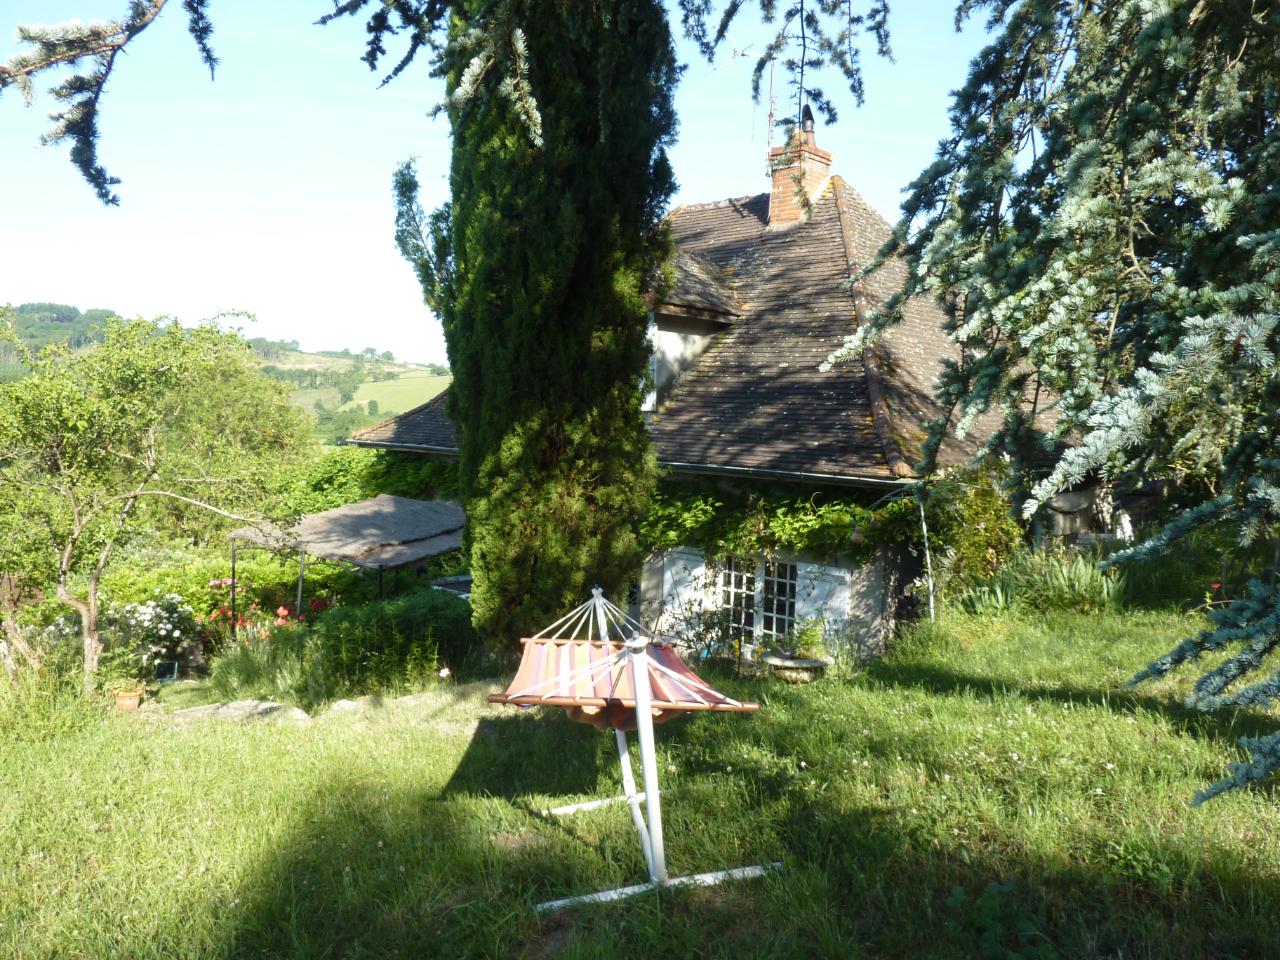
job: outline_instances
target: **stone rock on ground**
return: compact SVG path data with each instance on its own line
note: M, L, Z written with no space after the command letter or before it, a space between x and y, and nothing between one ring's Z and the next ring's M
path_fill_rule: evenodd
M386 702L382 697L375 695L367 695L354 699L343 699L333 702L325 712L330 713L357 713L372 709L376 709L384 706Z
M205 705L178 710L170 715L171 719L180 721L187 720L214 719L240 722L254 720L268 720L291 724L308 724L311 719L306 712L298 708L270 701L248 700L238 700L231 702Z

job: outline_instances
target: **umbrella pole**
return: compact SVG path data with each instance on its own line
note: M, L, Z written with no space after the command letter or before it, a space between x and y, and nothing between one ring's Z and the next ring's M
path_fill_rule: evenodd
M636 636L629 641L627 647L631 657L633 688L635 694L637 729L648 818L650 845L652 854L650 874L653 883L665 883L668 878L666 867L651 707L647 650L648 642L646 637Z
M625 799L629 805L633 822L638 832L647 867L651 878L656 874L649 831L640 808L641 801L646 799L646 795L637 793L632 764L629 753L629 746L626 732L620 729L614 730L619 751Z

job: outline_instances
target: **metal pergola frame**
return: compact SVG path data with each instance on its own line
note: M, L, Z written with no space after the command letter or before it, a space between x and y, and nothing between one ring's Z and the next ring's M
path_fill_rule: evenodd
M299 567L294 612L301 617L308 557L351 566L361 571L377 571L378 598L386 597L386 571L395 570L397 588L400 570L452 551L461 546L461 529L465 519L460 507L448 501L425 501L383 495L299 518L298 527L305 528L309 522L320 527L299 535L269 524L239 528L229 534L231 549L231 637L236 639L239 591L238 554L241 541L272 552L298 551ZM398 514L407 514L405 539L396 539L395 523L386 524L387 517ZM354 521L365 535L365 541L351 528Z

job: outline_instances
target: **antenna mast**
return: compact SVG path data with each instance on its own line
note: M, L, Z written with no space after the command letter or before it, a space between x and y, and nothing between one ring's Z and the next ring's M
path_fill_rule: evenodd
M772 176L772 171L769 167L769 160L772 150L772 136L774 131L776 100L774 89L774 72L776 61L771 58L769 69L769 105L767 123L766 146L766 176Z

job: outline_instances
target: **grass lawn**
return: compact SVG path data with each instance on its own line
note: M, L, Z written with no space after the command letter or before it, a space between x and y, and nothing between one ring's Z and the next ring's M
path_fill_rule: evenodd
M451 376L433 376L425 370L402 372L397 379L381 381L367 381L358 386L353 402L347 406L366 407L369 400L375 400L379 404L379 416L389 416L407 411L431 399L449 386Z
M722 687L763 701L759 716L694 716L658 728L668 859L676 874L782 859L785 870L768 878L698 891L676 891L540 918L528 908L537 901L640 881L644 865L624 806L548 823L531 812L553 800L604 795L619 790L612 738L553 713L484 707L480 687L441 687L408 706L319 718L307 727L176 725L161 719L117 717L56 741L0 743L0 957L31 957L1127 957L1274 956L1280 927L1280 822L1273 794L1231 794L1195 810L1187 804L1196 789L1220 775L1239 735L1270 727L1262 718L1188 715L1168 683L1136 694L1121 690L1124 678L1196 624L1177 615L1127 614L1027 620L956 620L906 641L889 660L844 677L796 688L765 680L713 677Z

